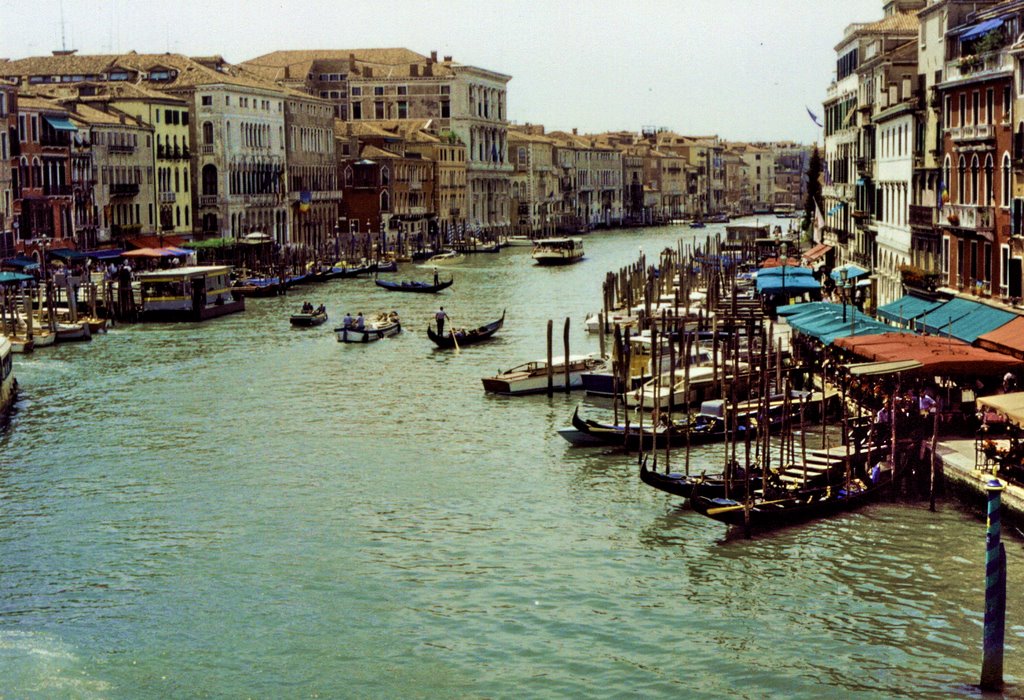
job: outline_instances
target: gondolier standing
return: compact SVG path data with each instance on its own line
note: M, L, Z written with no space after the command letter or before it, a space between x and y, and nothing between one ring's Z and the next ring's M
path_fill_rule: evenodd
M437 327L437 332L439 336L443 336L443 330L445 322L448 318L448 316L444 310L442 305L435 314L435 319Z

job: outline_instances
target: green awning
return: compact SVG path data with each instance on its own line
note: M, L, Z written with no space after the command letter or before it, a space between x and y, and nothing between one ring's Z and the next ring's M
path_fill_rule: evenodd
M67 118L43 115L46 122L50 124L54 129L66 131L77 131L78 129Z
M980 336L1004 325L1016 318L1016 314L962 298L954 298L915 320L914 325L917 330L935 335L948 336L972 343Z

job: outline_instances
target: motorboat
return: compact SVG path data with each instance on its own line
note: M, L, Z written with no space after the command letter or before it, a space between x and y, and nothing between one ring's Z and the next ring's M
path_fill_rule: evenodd
M568 373L569 389L583 387L582 374L586 372L603 371L610 369L611 363L608 358L593 353L585 355L576 355L553 357L550 366L546 359L531 361L482 379L485 392L509 395L518 395L543 392L548 389L549 366L551 371L552 389L564 390L566 386L566 377Z

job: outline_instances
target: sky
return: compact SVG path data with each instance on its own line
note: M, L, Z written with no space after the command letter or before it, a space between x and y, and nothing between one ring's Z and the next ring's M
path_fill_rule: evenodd
M883 0L431 0L305 0L296 3L259 0L49 0L32 4L21 0L0 0L0 57L13 58L42 55L63 47L85 54L127 52L202 55L219 54L234 64L276 50L404 47L422 54L452 55L453 60L513 76L508 85L508 117L512 122L542 124L549 130L579 129L581 133L663 127L687 135L715 135L734 141L790 140L808 144L822 141L822 133L806 113L808 107L820 116L822 101L835 72L835 47L849 23L881 20Z

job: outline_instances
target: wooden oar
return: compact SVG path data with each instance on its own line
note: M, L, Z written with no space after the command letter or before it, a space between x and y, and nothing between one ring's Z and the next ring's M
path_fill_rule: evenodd
M456 334L456 330L449 315L448 320L451 325L450 330L450 334L452 338L456 352L460 352L460 348L457 339Z
M744 504L738 504L733 506L727 506L708 509L706 512L709 516L738 510L748 507ZM788 498L770 501L765 501L757 503L751 505L751 508L772 504L780 503L792 500L792 497Z

